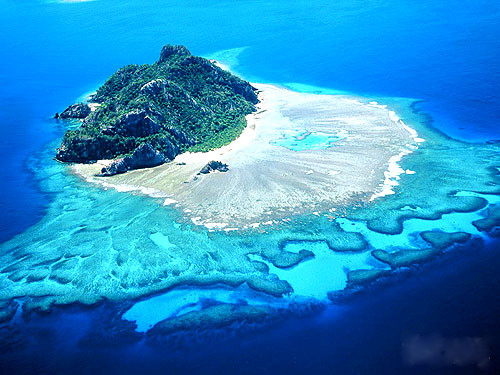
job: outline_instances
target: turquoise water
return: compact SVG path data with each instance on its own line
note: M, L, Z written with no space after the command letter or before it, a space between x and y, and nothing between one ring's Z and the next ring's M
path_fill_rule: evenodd
M347 275L350 270L363 269L370 269L376 267L379 269L385 268L370 256L370 252L362 252L358 254L341 253L337 253L332 250L325 241L298 241L289 243L285 246L284 250L297 253L301 250L308 250L315 254L313 258L302 262L297 266L290 268L279 268L268 262L269 270L281 278L288 281L293 288L296 296L312 297L319 300L328 301L328 292L343 290L347 285Z
M54 308L39 328L36 320L24 321L19 309L15 326L23 334L5 334L11 363L13 367L41 352L35 363L62 364L86 347L85 358L105 341L117 357L108 373L116 372L120 363L152 354L135 346L134 330L143 332L162 319L187 315L218 303L278 306L283 309L304 297L326 301L327 292L344 290L351 270L387 270L390 266L371 257L372 250L395 251L429 246L419 235L421 231L469 232L481 241L486 237L470 223L487 216L487 205L499 204L497 196L470 193L466 190L493 191L498 181L481 169L498 158L498 151L486 151L454 144L436 148L435 158L419 159L426 149L405 161L404 168L418 171L399 180L403 205L390 197L373 208L374 218L361 215L333 220L325 216L302 218L264 233L234 234L210 233L183 223L178 214L150 198L88 186L52 160L53 151L68 125L51 119L52 114L93 90L122 64L153 62L164 43L184 43L196 54L219 58L244 77L259 82L271 82L303 92L327 94L359 93L395 109L400 117L432 139L432 131L419 127L424 118L414 115L405 98L421 100L412 106L425 111L426 119L449 136L470 141L486 141L500 138L499 128L499 4L495 1L435 2L367 1L317 2L212 1L158 1L141 2L108 0L74 3L51 1L0 1L0 38L3 45L0 74L0 144L6 176L0 184L0 242L19 236L1 247L1 296L16 299L34 309L47 310L54 301L68 306L65 314ZM258 348L265 348L275 362L288 363L290 353L262 343L277 341L291 349L302 364L301 372L330 372L334 364L345 372L370 373L371 368L347 366L359 360L342 351L342 346L368 353L384 351L369 363L384 368L387 351L397 365L398 328L414 325L456 334L445 318L433 326L424 292L409 309L408 292L394 292L395 300L375 294L366 306L346 307L363 320L347 319L345 326L328 323L319 331L314 320L290 323L284 330L270 330L254 340L253 357L240 361L240 371L251 361L264 374L271 361L259 360ZM284 301L249 288L240 275L255 272L255 260L269 268L268 283L286 279L295 291ZM288 134L277 144L295 151L330 148L347 135L297 132ZM437 301L453 294L459 300L475 299L465 286L457 293L456 281L439 293L441 274L453 275L453 266L443 265L429 283ZM247 341L238 335L231 347L224 340L214 345L215 355L209 345L191 345L207 357L192 373ZM480 263L482 271L491 263L489 272L474 271L476 285L495 284L494 261ZM291 257L306 249L314 255L291 268L278 267L280 254ZM405 221L401 233L389 234L372 230L394 226L402 212L419 216ZM204 287L172 285L169 280L185 272ZM496 313L498 307L484 299L473 303L475 314ZM488 330L463 313L470 330L460 334L481 335ZM16 351L14 343L32 334L40 340ZM102 305L72 314L77 302ZM335 337L343 337L338 356L331 349ZM391 330L393 341L385 345L378 339ZM177 361L192 360L192 354L177 353ZM57 353L44 354L56 342L62 346ZM412 294L422 284L416 281L407 288ZM464 323L458 315L450 320L456 326ZM107 351L97 362L105 369ZM153 373L163 371L166 367L150 365ZM117 303L118 307L103 308L102 302ZM85 340L80 331L93 326ZM160 363L162 350L150 363ZM379 318L370 326L367 316ZM448 195L452 186L459 198ZM133 372L132 368L120 368L121 373ZM391 312L379 300L389 301ZM46 338L58 333L54 343ZM395 308L406 314L390 314ZM172 365L172 373L183 371ZM496 295L495 290L480 295ZM118 348L127 347L126 356Z
M291 131L281 136L283 137L270 143L281 146L294 151L317 150L326 149L331 147L338 141L346 138L347 134L348 133L340 131L335 134L329 134L321 132L297 131Z

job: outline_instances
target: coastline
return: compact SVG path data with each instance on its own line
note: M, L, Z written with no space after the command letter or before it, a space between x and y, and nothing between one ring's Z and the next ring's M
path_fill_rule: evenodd
M369 200L370 202L376 199L389 195L395 194L394 187L398 185L397 179L399 181L401 174L415 174L416 172L409 169L405 170L400 167L400 163L403 158L404 157L412 153L417 149L419 144L425 142L426 139L420 138L416 130L410 127L403 122L396 113L395 111L389 110L389 117L395 122L400 124L411 136L416 145L416 146L409 147L398 154L391 157L388 162L388 169L384 174L385 178L383 183L381 185L381 190L371 196ZM387 105L382 105L374 101L368 103L376 107L387 109Z
M229 144L209 152L183 153L170 162L157 167L130 171L123 175L108 177L94 176L111 161L101 160L94 164L75 164L70 169L88 182L123 192L133 192L164 199L163 205L174 207L196 225L202 225L208 229L229 231L277 224L297 214L331 215L355 202L368 201L394 193L401 174L415 172L402 169L399 164L403 157L415 151L423 140L392 111L377 102L363 103L355 98L342 95L328 95L297 92L268 84L252 84L259 89L259 102L256 112L246 116L247 126L239 137ZM298 141L312 133L332 136L339 130L347 134L324 149L294 151L273 143L282 138L291 137ZM198 176L198 171L211 160L219 160L229 164L229 172ZM304 132L302 138L293 135L293 131ZM206 202L215 199L211 210Z

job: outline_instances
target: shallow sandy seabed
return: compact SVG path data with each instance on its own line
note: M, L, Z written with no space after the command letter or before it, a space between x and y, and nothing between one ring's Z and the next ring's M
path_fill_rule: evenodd
M66 167L52 161L53 148L32 160L31 164L43 190L54 194L43 220L0 246L0 320L10 320L19 304L25 312L50 309L54 305L75 303L92 304L103 300L118 301L141 299L142 307L125 314L143 327L160 326L152 332L169 332L189 326L203 326L205 317L216 326L249 316L253 320L277 310L318 301L325 303L337 293L357 288L394 271L429 259L456 245L480 238L500 224L499 206L500 180L500 147L496 144L468 144L452 140L424 124L424 117L413 111L409 100L385 98L376 101L388 104L388 109L361 99L349 102L365 112L360 121L369 121L356 128L354 112L345 113L346 120L331 120L330 97L310 97L317 104L314 121L306 122L307 95L297 94L297 106L290 105L279 113L286 113L275 122L268 119L269 126L261 134L280 134L285 124L298 123L305 129L328 131L330 125L349 127L350 137L328 149L301 153L271 146L269 136L258 142L259 132L251 139L262 152L250 155L254 168L245 168L245 161L235 149L223 155L230 166L228 174L216 173L182 185L186 192L170 197L150 198L93 187L69 173ZM238 231L211 231L185 220L182 211L163 205L166 199L176 199L180 205L208 213L211 207L224 221L235 217L210 187L220 184L229 189L226 195L251 212L250 218L260 217L265 206L279 205L289 212L275 212L275 224ZM171 169L184 179L183 167L190 172L184 175L190 179L201 164L201 159L191 166L163 166L156 170ZM245 181L255 195L261 186L267 193L249 197L234 188ZM370 128L368 112L376 123L392 129L390 134ZM426 141L420 142L394 117L395 113ZM389 159L407 150L414 151L402 157L390 171ZM206 208L192 197L206 189ZM374 193L381 192L390 185L391 193L369 201ZM382 153L383 157L368 160L360 144L365 145L367 155ZM295 214L294 199L302 199L301 214ZM286 200L272 191L280 185ZM153 318L134 312L155 311ZM362 169L364 174L348 169L352 164ZM273 180L273 186L267 186L261 175ZM286 168L294 172L291 176L280 176ZM273 111L255 113L263 119ZM120 177L129 180L134 178L134 172ZM187 285L191 288L185 295L179 294ZM231 306L213 308L214 302ZM135 173L141 178L152 170ZM338 103L349 98L336 97ZM334 110L346 110L344 104ZM291 163L284 155L295 159ZM330 169L341 173L329 174ZM245 308L238 305L239 297Z

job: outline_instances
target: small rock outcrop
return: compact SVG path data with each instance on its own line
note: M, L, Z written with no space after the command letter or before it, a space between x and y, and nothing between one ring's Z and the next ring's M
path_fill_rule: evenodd
M83 103L77 103L72 105L71 105L65 109L62 113L58 115L58 118L65 119L83 119L87 117L91 112L91 109L87 104Z
M205 165L200 171L199 173L203 174L207 174L215 171L226 172L229 170L228 165L219 161L211 161Z
M140 89L140 93L148 95L153 97L159 95L163 90L163 89L167 83L166 80L160 79L155 79L143 85Z
M100 176L110 176L127 172L128 170L146 168L157 166L171 160L166 153L155 150L149 143L145 143L136 148L132 154L132 155L114 160L109 166L102 168Z

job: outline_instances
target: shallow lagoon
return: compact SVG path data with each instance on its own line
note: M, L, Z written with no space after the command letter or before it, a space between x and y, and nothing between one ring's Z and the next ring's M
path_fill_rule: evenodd
M281 146L293 151L317 150L326 149L334 146L334 143L340 140L345 139L348 135L346 131L340 130L331 134L320 132L294 131L284 133L280 139L270 143Z

